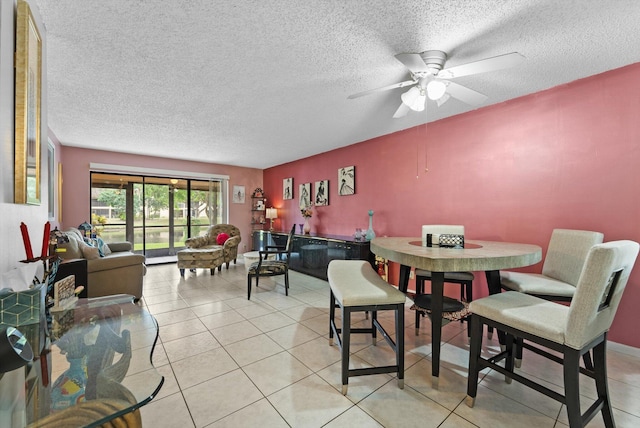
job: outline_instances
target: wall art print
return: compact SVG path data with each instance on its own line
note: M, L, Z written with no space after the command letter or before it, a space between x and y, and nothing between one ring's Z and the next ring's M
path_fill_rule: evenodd
M299 185L299 207L302 209L311 206L311 183L304 183Z
M245 186L239 185L234 185L233 188L232 202L235 203L244 204L245 202Z
M349 167L338 168L338 194L341 196L351 195L355 194L355 166L347 166Z
M294 195L293 194L293 179L294 178L291 177L283 179L283 200L289 200L293 199Z
M320 181L315 181L315 189L314 204L317 206L324 206L329 205L329 180L324 180Z

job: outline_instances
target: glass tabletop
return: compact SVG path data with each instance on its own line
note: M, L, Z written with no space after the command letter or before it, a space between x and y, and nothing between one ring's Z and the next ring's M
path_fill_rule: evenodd
M158 337L158 326L153 316L142 307L134 304L132 295L116 295L101 298L80 299L69 309L52 313L52 322L49 336L50 342L32 365L26 369L25 386L25 423L29 426L99 426L110 420L135 413L136 409L149 402L160 390L164 379L153 366L151 356Z

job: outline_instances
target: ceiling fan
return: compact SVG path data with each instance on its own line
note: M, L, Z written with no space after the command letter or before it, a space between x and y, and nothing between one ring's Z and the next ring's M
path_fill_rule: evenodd
M481 105L488 97L476 91L451 81L450 79L503 69L515 66L525 59L521 54L514 52L493 57L449 68L443 68L447 60L447 53L437 50L429 50L421 53L404 53L395 55L395 58L407 67L411 75L411 80L406 81L350 95L348 100L375 93L408 86L412 86L409 90L401 95L402 103L393 116L397 118L405 116L409 110L418 111L423 111L427 98L436 101L438 107L452 97L471 105Z

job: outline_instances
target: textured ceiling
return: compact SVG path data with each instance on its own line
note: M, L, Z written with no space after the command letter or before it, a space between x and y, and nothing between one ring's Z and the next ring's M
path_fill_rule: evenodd
M475 109L453 98L440 107L429 101L425 112L411 112L401 119L392 119L405 89L396 89L348 101L348 95L409 79L407 69L394 58L394 54L439 49L450 55L446 68L517 50L527 58L524 63L514 68L455 79L459 83L489 96L483 107L640 61L640 0L475 0L443 1L335 0L313 1L291 0L182 1L150 0L31 0L32 6L38 8L47 32L48 114L50 128L64 145L260 168L270 167Z

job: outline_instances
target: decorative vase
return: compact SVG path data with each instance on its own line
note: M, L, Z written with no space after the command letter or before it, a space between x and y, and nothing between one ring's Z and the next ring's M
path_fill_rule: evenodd
M309 223L309 219L307 218L305 218L304 226L303 227L303 231L305 235L309 235L310 233L311 228Z
M71 366L58 377L52 386L51 397L51 406L52 410L61 410L85 401L85 391L87 380L87 376L85 360L86 356L78 358L67 358Z
M365 234L365 238L369 241L375 238L375 233L373 229L372 222L374 211L369 209L368 213L369 217L369 226Z
M303 230L304 224L299 224L300 232L300 234L303 234L304 232Z

